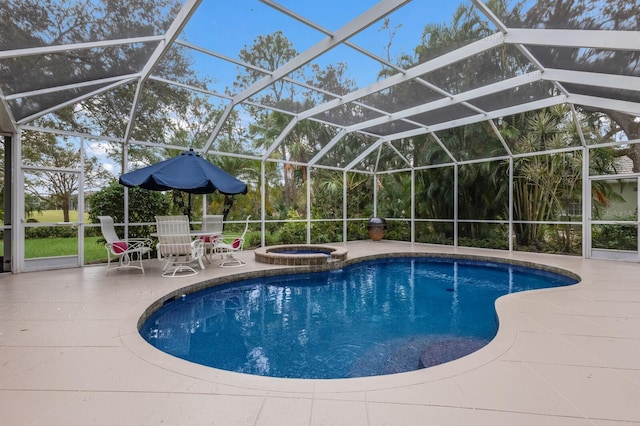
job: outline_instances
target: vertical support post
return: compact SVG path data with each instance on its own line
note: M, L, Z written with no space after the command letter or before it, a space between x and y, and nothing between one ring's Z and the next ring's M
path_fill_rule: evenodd
M458 165L456 162L454 165L454 243L454 247L458 247L458 236L459 238L458 231L458 196L459 192L458 187Z
M413 243L415 242L415 220L416 216L415 211L415 170L412 166L411 173L411 211L410 242Z
M347 187L347 171L343 171L343 242L347 243L348 233L348 214L347 210L348 206L347 199L348 194Z
M265 248L265 231L266 233L265 221L266 197L265 192L266 188L265 179L265 161L264 158L261 162L261 172L260 170L261 177L260 186L261 190L260 195L261 193L261 246Z
M377 217L377 175L374 171L373 176L373 210L372 217Z
M514 249L513 245L514 237L513 216L514 208L513 201L514 203L514 160L512 156L509 159L509 191L508 196L509 200L508 221L508 234L509 243L508 241L509 252L512 252Z
M591 192L591 185L592 185L589 171L590 153L589 147L583 147L582 166L582 254L583 258L591 258L591 211L592 207Z
M311 244L311 171L310 173L311 167L306 167L307 179L307 214L306 239L307 244Z
M124 238L127 239L129 235L129 188L125 186L123 196L124 194ZM128 144L124 142L122 146L123 152L122 158L123 162L122 166L123 168L123 173L128 173Z
M16 273L22 272L25 267L24 241L25 237L25 214L24 173L22 169L21 156L21 129L19 128L17 134L12 142L12 168L11 173L13 177L10 195L12 207L11 211L12 215L12 248L13 260L11 270Z
M86 140L83 136L80 141L80 171L78 179L78 202L77 206L78 216L78 227L76 231L78 240L78 266L84 266L85 231L84 214L85 203L84 202L85 178L85 146Z
M12 148L12 138L9 136L4 136L3 140L4 148L4 188L4 202L3 207L4 211L3 232L3 250L2 265L0 265L0 272L10 272L12 269L12 239L13 231L11 226L12 222L12 200L14 196L12 189L12 183L13 179L12 172L13 167Z

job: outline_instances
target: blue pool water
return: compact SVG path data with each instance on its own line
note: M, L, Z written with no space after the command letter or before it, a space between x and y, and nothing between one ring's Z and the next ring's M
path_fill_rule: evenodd
M141 327L140 333L150 344L174 356L197 363L226 370L264 376L298 378L342 378L380 375L413 370L434 365L464 356L486 345L497 333L497 324L494 303L497 298L508 293L573 284L576 280L560 275L512 265L454 259L408 257L383 259L365 262L334 271L258 278L210 288L170 301L152 315Z
M299 249L296 249L292 250L279 250L273 253L282 254L300 255L309 254L323 254L328 256L329 258L331 255L331 253L315 250Z

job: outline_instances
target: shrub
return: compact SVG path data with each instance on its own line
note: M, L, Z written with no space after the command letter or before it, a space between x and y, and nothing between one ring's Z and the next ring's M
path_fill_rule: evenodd
M155 223L155 216L167 214L169 210L169 201L163 193L155 191L146 190L139 188L129 188L129 223ZM105 215L112 216L115 223L124 223L124 187L115 180L111 180L110 184L89 197L89 206L90 204L89 217L92 223L99 223L98 216ZM151 233L155 231L155 226L151 225L129 227L129 237L148 237Z
M282 244L300 244L306 242L306 224L302 222L294 222L294 220L300 220L301 218L299 214L295 210L291 209L288 214L288 219L283 226L280 232L280 239Z
M25 238L30 239L57 238L77 238L77 226L55 226L53 227L41 227L25 228Z

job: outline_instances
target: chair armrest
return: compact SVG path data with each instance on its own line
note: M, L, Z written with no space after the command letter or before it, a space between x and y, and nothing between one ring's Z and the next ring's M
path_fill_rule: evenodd
M131 238L127 239L127 242L132 243L139 243L139 242L149 246L152 244L152 240L149 238Z
M134 238L133 239L129 239L126 241L128 245L128 250L134 250L146 247L151 248L151 241L150 239L146 239L140 238L141 239Z
M220 240L221 243L226 244L231 244L234 242L232 241L238 240L241 236L242 235L238 234L231 233L230 235L226 235L221 237Z
M205 245L204 240L198 237L194 239L193 239L191 243L192 256L196 257L200 257L204 256L204 247Z
M213 247L216 247L222 249L230 250L234 250L234 251L243 249L244 242L244 238L240 237L236 237L229 241L220 242Z

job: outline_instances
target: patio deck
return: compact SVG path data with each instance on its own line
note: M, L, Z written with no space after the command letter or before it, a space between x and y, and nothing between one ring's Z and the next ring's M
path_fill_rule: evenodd
M584 280L576 286L520 293L501 298L497 305L501 325L497 337L485 348L459 360L418 371L386 376L338 380L289 380L243 375L195 365L152 349L137 333L136 322L145 309L161 296L186 285L219 276L282 267L254 262L251 250L240 254L249 264L236 270L210 267L195 277L175 279L161 278L158 260L145 261L146 275L133 271L115 272L105 278L105 265L54 271L0 275L0 425L341 425L572 425L606 425L640 423L640 265L563 256L467 249L383 241L345 243L349 258L383 252L430 252L472 254L529 261L560 267L579 274Z

